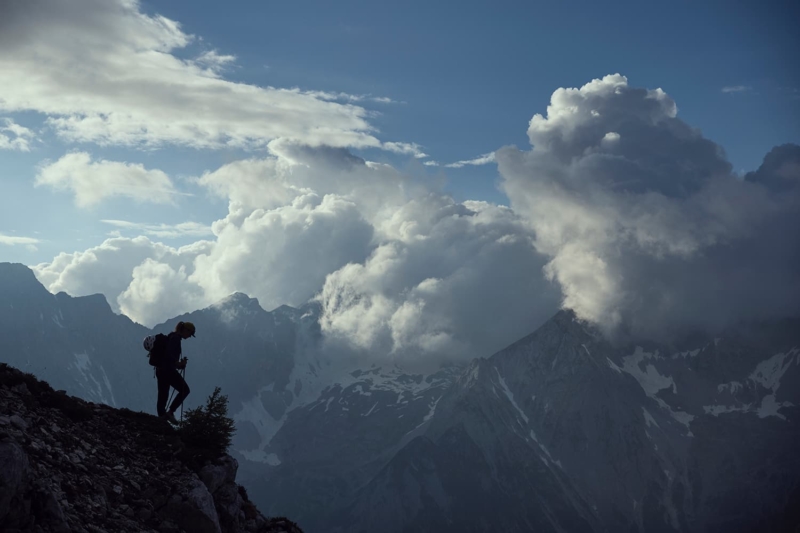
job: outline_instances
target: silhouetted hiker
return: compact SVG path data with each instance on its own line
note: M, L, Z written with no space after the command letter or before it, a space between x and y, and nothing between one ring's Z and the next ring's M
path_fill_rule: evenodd
M181 340L195 336L195 326L190 322L179 322L176 326L175 331L166 336L162 334L147 337L144 342L145 349L149 351L150 364L155 367L158 393L157 402L157 413L160 418L164 418L173 423L177 423L174 414L191 391L186 382L179 372L179 369L185 369L188 359L181 357ZM170 387L178 392L167 412L166 405L168 400Z

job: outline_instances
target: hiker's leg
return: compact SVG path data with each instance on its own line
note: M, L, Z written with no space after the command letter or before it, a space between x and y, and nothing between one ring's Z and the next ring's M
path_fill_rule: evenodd
M177 370L174 370L171 379L170 385L177 390L177 395L174 399L170 407L169 412L175 413L187 396L189 395L190 391L189 387L183 378Z
M166 369L157 368L156 370L158 394L157 399L157 412L160 417L166 414L166 406L169 395L170 381L168 378Z

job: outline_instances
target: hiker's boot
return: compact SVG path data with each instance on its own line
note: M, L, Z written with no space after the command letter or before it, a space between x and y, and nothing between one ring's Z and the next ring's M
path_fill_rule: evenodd
M178 424L178 420L175 417L173 412L168 412L166 415L166 420L173 424Z

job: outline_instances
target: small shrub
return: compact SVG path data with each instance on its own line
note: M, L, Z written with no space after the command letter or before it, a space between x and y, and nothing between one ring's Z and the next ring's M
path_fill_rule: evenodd
M251 502L245 501L242 507L242 511L244 512L246 520L251 520L255 519L258 515L258 510L255 505Z
M220 387L216 387L214 391L208 398L205 406L201 406L187 411L181 428L181 437L187 447L191 449L193 456L206 460L215 459L226 453L231 443L232 436L235 432L234 421L227 416L228 399L226 395L222 395Z

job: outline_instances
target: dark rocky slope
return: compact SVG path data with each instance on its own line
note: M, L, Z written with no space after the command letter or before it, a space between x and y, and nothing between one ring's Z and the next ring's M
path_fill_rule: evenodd
M153 416L84 401L52 389L48 384L4 364L0 364L0 530L7 532L79 532L83 533L156 531L160 532L217 533L251 532L264 533L302 533L298 526L285 518L265 518L250 501L244 489L235 483L238 462L227 454L212 463L200 464L192 460L177 431Z

